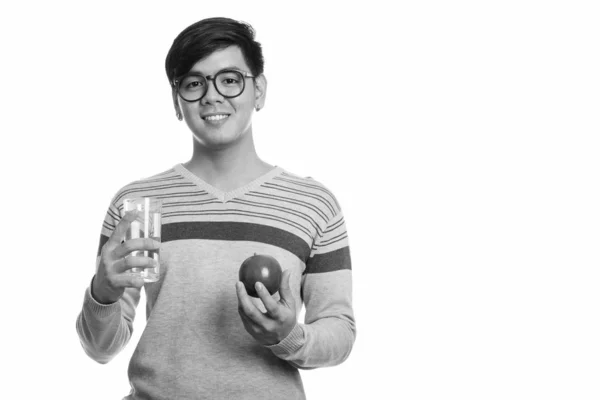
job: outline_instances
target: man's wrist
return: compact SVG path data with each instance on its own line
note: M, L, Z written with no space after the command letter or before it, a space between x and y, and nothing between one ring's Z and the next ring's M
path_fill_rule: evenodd
M93 300L100 304L105 305L109 305L114 303L117 302L112 300L104 297L99 294L97 288L95 288L96 276L94 276L90 288L90 293Z

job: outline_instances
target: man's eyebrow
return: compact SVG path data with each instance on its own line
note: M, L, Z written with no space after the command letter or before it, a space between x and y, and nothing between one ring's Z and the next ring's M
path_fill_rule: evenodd
M232 66L228 66L221 68L218 70L213 74L206 74L201 71L195 70L193 69L188 72L191 73L200 74L204 76L213 75L221 71L226 70L231 70L244 71L244 69L234 65L230 65Z

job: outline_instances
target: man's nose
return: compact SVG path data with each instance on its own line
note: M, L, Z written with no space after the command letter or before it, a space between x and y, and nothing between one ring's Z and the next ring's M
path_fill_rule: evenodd
M212 104L217 102L222 103L224 98L216 89L216 83L213 77L207 80L207 90L205 94L201 100L201 104Z

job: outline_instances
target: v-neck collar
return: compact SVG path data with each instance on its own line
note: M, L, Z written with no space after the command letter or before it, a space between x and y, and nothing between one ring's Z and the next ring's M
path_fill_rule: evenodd
M222 202L226 202L239 197L258 187L269 180L283 172L282 168L278 166L275 166L264 174L245 185L239 188L229 191L223 191L209 184L194 174L182 164L176 164L173 169L183 176L197 185L202 189L214 196Z

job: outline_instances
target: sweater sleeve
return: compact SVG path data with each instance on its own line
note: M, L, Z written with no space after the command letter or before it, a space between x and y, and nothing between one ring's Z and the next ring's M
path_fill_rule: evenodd
M88 356L94 360L103 364L108 362L124 348L131 338L133 330L133 322L135 315L135 310L140 298L140 289L128 288L118 302L106 305L98 303L91 294L91 287L88 287L85 292L83 306L77 320L76 327L82 347Z
M301 369L310 369L341 364L350 355L356 336L356 328L352 305L352 286L351 261L346 228L342 212L338 211L328 222L322 233L315 239L302 279L302 296L306 310L304 323L296 325L289 335L279 343L270 347L274 354Z
M122 296L117 302L110 304L100 304L91 295L91 283L85 292L82 309L76 320L76 329L82 346L87 355L94 360L103 364L108 362L124 348L132 336L135 311L140 299L141 290L136 288L127 288ZM103 224L96 266L97 269L102 247L107 241L120 219L119 210L114 200L108 210Z

